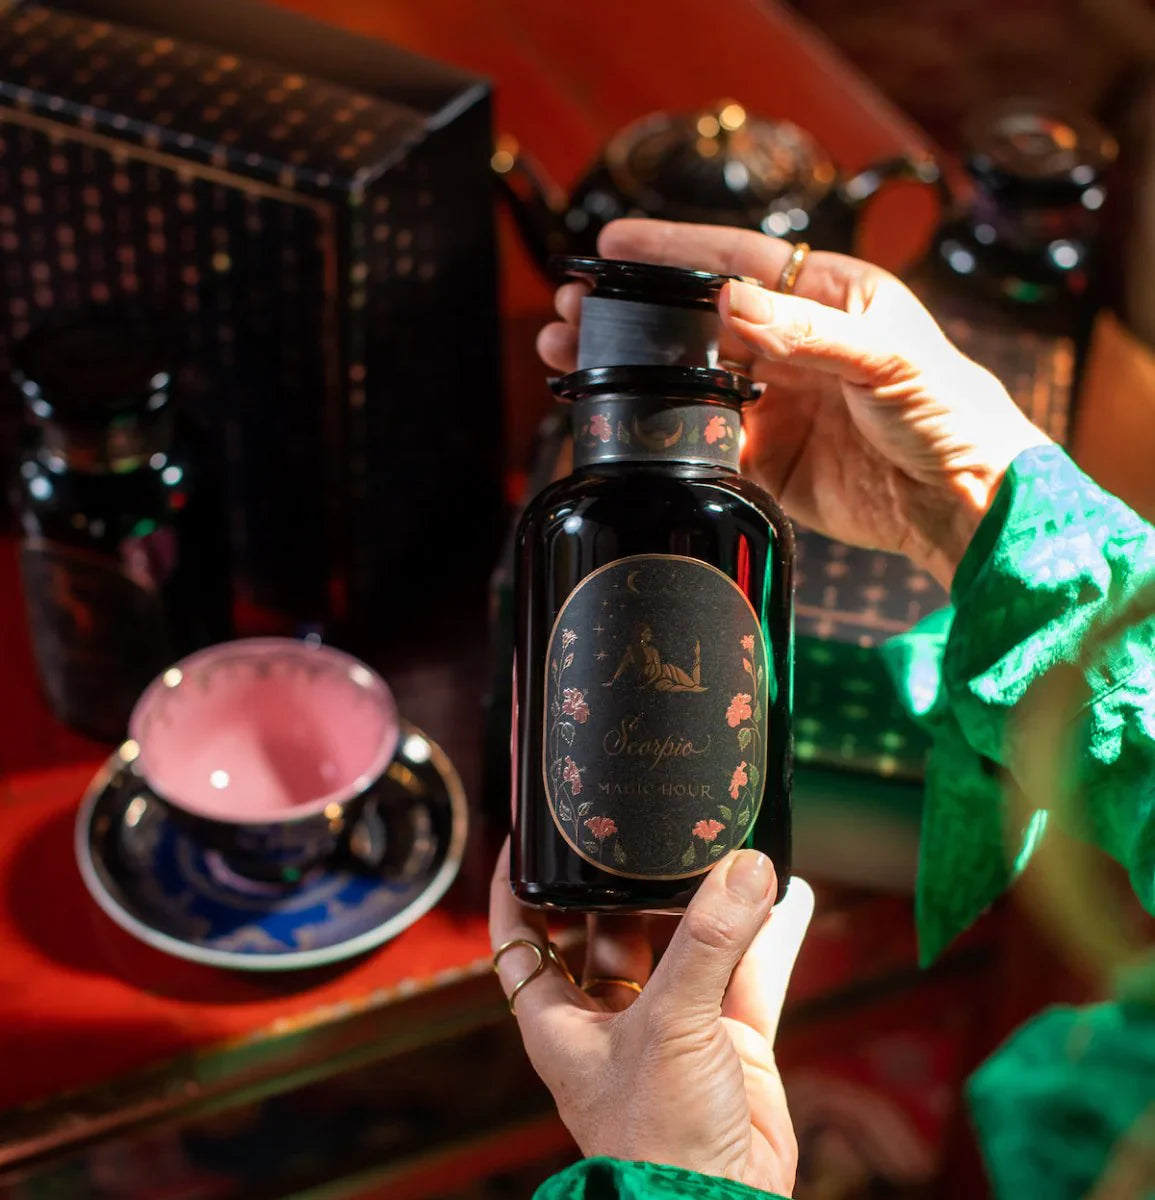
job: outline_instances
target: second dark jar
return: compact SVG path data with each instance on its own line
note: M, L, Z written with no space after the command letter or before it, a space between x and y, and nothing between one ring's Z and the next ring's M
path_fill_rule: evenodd
M30 437L20 462L16 499L21 530L20 567L32 645L42 690L58 718L97 739L114 741L124 736L132 705L153 677L188 652L231 636L230 588L224 506L217 486L205 475L193 430L175 411L173 366L144 325L121 315L101 312L63 321L35 333L18 348L15 379L24 401Z

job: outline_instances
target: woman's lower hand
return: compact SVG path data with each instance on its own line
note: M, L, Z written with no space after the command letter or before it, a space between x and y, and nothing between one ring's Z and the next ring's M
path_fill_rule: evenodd
M731 282L722 293L720 309L725 329L721 355L767 386L763 397L746 412L744 470L777 498L790 515L823 533L852 544L904 553L949 587L959 561L1011 461L1024 449L1050 441L1021 411L995 377L958 351L916 297L897 279L877 267L846 256L815 251L805 260L791 295L772 292L794 250L788 243L752 231L630 218L610 224L601 234L598 251L605 256L757 278L765 287ZM574 369L583 284L573 283L559 289L556 305L563 321L545 327L539 338L539 354L556 370Z
M758 851L742 850L721 861L705 879L654 968L649 918L590 917L584 977L588 993L550 964L517 993L515 1010L529 1057L554 1097L561 1116L584 1155L662 1163L729 1178L787 1197L793 1189L798 1150L774 1056L774 1040L789 978L813 910L813 895L805 881L793 878L786 897L771 914L777 879L770 860ZM549 934L544 914L519 904L509 889L508 845L498 861L491 889L490 929L494 950L517 938L547 947ZM497 971L507 996L537 965L536 952L520 944L502 953ZM641 992L619 982L597 985L596 980L632 980Z

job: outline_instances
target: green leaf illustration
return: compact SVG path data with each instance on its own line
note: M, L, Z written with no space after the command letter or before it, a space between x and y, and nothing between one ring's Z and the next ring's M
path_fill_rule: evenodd
M572 665L574 657L573 653L571 652L565 656L562 665L563 670Z
M757 683L759 687L761 687L764 674L763 668L759 665L757 669Z
M756 788L760 780L760 772L757 766L753 764L749 764L748 769L749 782L751 787Z
M559 815L562 820L566 822L571 822L574 818L573 810L569 803L564 798L559 801Z
M750 727L744 727L739 730L738 737L738 744L740 749L745 749L750 743L754 734Z
M614 862L620 865L625 865L627 861L627 857L619 842L621 841L614 841L612 854Z
M755 707L753 711L753 719L757 722L762 721L763 715L760 701Z
M739 829L744 827L748 823L750 816L750 811L748 808L740 811L738 814L736 821L736 825Z
M593 841L582 841L583 848L588 854L597 856L598 852L598 844Z
M572 746L574 741L575 733L575 728L573 724L567 722L563 722L558 724L558 729L561 735L566 741L568 745Z
M751 663L749 659L742 658L743 669L753 677L754 673Z
M577 811L579 817L587 815L592 809L594 804L591 800L580 804Z
M714 845L710 848L709 855L712 858L718 857L727 851L727 845L718 843Z
M694 863L696 854L694 845L692 843L687 849L680 860L683 867L691 867Z
M728 822L728 821L732 820L732 811L728 806L722 805L718 806L719 813L724 820Z

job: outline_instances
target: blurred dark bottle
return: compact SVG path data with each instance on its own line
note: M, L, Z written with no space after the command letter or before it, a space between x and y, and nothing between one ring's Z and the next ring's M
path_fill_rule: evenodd
M33 648L42 687L57 717L91 736L110 741L123 736L132 704L148 681L182 655L230 635L230 588L223 502L213 482L199 473L194 430L180 419L174 399L174 369L148 328L122 315L103 312L40 329L17 347L15 382L23 398L28 426L27 442L20 459L15 505L19 521L21 573Z
M1107 177L1118 153L1113 136L1089 116L1065 111L1041 100L1010 100L977 112L963 129L972 195L955 203L940 225L927 256L906 278L940 318L959 317L977 323L1011 324L1042 334L1073 337L1081 347L1100 298L1100 215L1107 196Z

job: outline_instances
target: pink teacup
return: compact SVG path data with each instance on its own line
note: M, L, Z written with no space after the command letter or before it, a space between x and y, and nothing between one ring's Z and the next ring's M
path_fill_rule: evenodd
M255 878L295 881L305 869L334 853L391 762L399 739L399 718L392 692L378 674L357 659L332 647L284 638L254 638L222 643L184 658L150 683L137 702L130 717L128 753L138 776L198 842L219 851L233 869Z

